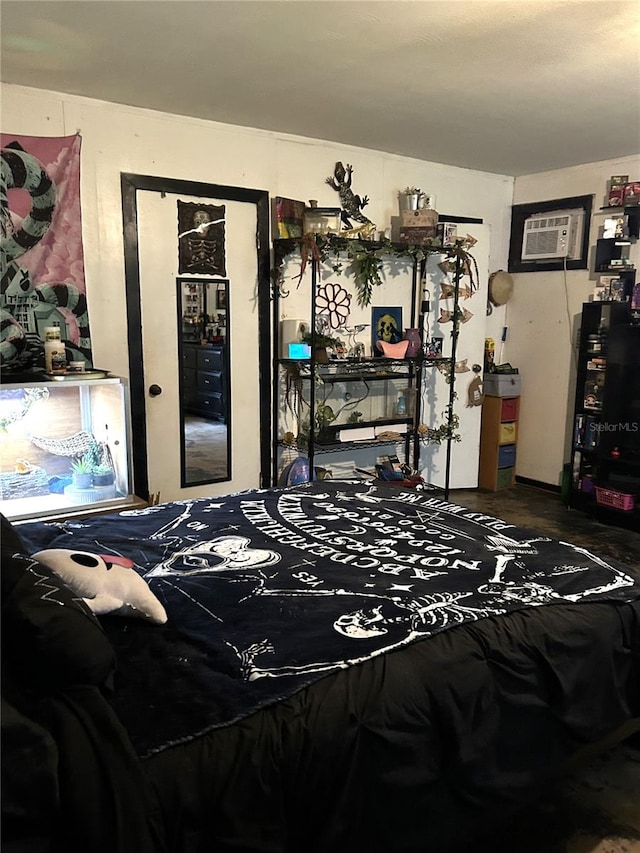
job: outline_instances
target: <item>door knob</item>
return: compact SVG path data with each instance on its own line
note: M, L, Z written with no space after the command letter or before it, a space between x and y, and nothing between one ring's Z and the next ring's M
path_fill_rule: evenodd
M159 385L155 384L152 384L149 388L149 392L150 396L154 397L158 396L162 394L162 389Z

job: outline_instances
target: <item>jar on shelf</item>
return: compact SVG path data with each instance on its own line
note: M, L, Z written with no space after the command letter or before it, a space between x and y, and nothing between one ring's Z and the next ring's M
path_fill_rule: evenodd
M406 416L407 412L407 407L405 394L401 392L398 396L395 407L395 414L399 416Z
M64 344L61 339L60 326L51 326L44 329L44 352L45 372L51 374L58 374L66 372L66 353Z

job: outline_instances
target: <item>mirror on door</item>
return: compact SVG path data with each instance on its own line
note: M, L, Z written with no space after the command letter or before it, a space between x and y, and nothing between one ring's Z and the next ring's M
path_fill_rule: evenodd
M228 280L177 278L177 289L179 357L181 366L180 375L181 460L181 487L224 481L231 479L230 390L229 377L229 339Z

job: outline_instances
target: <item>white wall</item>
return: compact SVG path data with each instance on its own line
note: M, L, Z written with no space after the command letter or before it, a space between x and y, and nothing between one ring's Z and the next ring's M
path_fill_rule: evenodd
M600 208L606 203L609 178L616 174L628 174L632 181L640 178L640 155L520 177L515 180L514 205L590 194L594 195L589 245L588 270L567 271L566 278L562 271L514 274L514 295L506 307L504 324L509 327L509 336L502 350L502 359L519 368L522 375L521 401L516 471L517 475L555 486L561 484L562 464L570 459L571 430L576 378L574 349L582 306L591 296L597 275L593 273L595 244L602 227L604 215ZM631 250L636 266L640 265L640 253L636 244Z
M269 194L301 199L317 198L320 206L339 206L337 195L325 182L338 159L354 165L353 191L371 198L366 213L381 228L390 227L390 217L398 214L397 193L409 183L435 195L439 212L480 218L492 228L488 269L479 270L484 277L493 269L506 268L513 183L510 177L471 171L328 142L198 120L5 84L2 88L2 132L38 136L65 136L80 132L83 138L81 172L83 230L88 304L95 364L128 377L127 339L120 186L120 173L127 172L268 190Z
M337 194L323 182L339 159L354 165L354 191L371 198L366 214L382 228L390 226L390 217L398 213L397 192L410 183L436 195L438 207L444 213L477 217L492 225L491 266L506 264L513 179L331 143L192 119L5 84L2 88L2 132L28 135L63 136L81 132L83 140L81 173L83 229L89 311L96 361L123 375L127 374L122 228L120 198L120 172L128 172L269 190L270 196L281 195L300 199L317 198L320 205L339 206ZM97 317L110 317L109 324L97 324Z
M317 198L320 205L337 206L337 196L324 182L338 159L354 165L354 191L371 198L367 214L381 228L390 226L390 217L397 214L397 191L410 183L436 195L438 208L441 213L479 217L492 227L489 266L481 275L507 266L511 205L593 193L595 212L604 203L608 177L620 173L640 177L640 155L522 177L514 181L508 177L477 172L336 144L142 110L60 94L7 85L2 86L2 132L27 135L60 136L82 133L82 208L87 290L95 363L128 377L127 341L120 192L121 171L263 189L271 194L303 199ZM499 339L504 324L510 329L508 341L498 352L499 361L509 361L522 372L521 428L518 445L517 474L553 485L559 484L563 462L568 458L575 377L571 348L574 320L592 291L594 280L591 271L569 271L566 286L562 272L516 274L514 298L487 319L487 335ZM592 217L590 243L593 247L603 218L597 214Z

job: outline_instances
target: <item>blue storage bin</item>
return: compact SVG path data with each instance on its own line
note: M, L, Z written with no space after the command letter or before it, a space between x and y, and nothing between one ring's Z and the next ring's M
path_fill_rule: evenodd
M498 457L498 467L501 468L510 467L515 465L516 447L515 445L504 445L499 448Z

